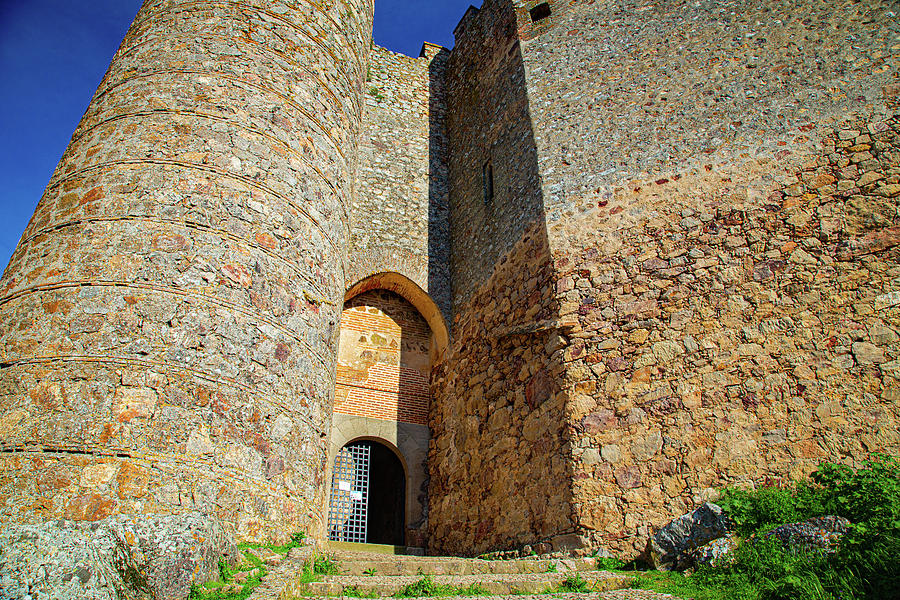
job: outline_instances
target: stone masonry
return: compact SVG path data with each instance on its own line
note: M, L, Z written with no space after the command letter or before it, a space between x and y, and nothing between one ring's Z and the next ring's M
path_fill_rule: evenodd
M529 3L490 2L468 13L458 29L448 77L451 108L454 76L478 99L449 114L454 305L453 348L435 375L432 456L432 497L432 542L439 551L480 551L542 541L635 553L651 530L709 496L713 487L801 477L825 459L853 463L874 451L897 452L898 267L897 238L900 156L897 152L898 24L890 3L759 2L671 3L549 2L550 18L532 23ZM522 81L529 124L504 116L513 104L482 92L485 71L506 82ZM515 126L535 158L504 148L503 135L479 144L471 138ZM470 154L493 159L496 192L491 206L482 199L479 163ZM482 491L476 508L440 499L466 488ZM534 407L533 379L551 373L547 403ZM532 173L540 188L516 186L508 195L504 174L512 170L520 181ZM533 269L521 266L523 252L543 266L536 295ZM456 118L482 122L454 137ZM531 470L536 446L549 467ZM507 348L509 331L531 334ZM567 489L548 493L543 486L554 479ZM468 186L452 178L458 168L469 174ZM535 517L535 503L557 515ZM518 59L522 74L512 77L508 65ZM506 479L532 487L505 486Z
M449 232L449 216L443 84L448 51L440 47L425 43L421 57L411 58L375 46L372 50L365 86L365 115L360 146L360 164L357 179L357 194L352 205L349 285L386 270L405 276L428 293L447 319L450 315Z
M147 0L137 16L62 159L0 283L0 436L0 518L99 519L114 513L209 511L230 524L241 539L282 539L299 528L321 536L325 501L324 467L335 382L335 347L344 292L349 218L372 18L372 4L364 0L316 5L296 2Z
M71 142L0 284L0 520L97 519L116 513L212 511L241 539L281 539L297 528L322 537L331 461L342 445L355 439L381 440L420 470L407 472L409 539L433 552L470 554L533 545L579 551L600 547L633 557L654 528L711 496L715 487L787 481L828 460L854 464L875 452L900 452L900 30L896 2L807 0L488 0L463 14L452 51L428 44L416 59L371 46L371 1L147 0ZM415 404L386 403L385 364L415 379Z

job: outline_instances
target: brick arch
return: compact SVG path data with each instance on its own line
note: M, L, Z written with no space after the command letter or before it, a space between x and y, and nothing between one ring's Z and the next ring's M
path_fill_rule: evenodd
M440 309L428 294L415 282L402 274L394 272L381 272L363 278L348 288L344 298L345 303L360 294L370 291L380 289L391 291L403 297L416 308L428 324L434 337L434 349L433 364L438 363L444 355L449 344L449 330Z

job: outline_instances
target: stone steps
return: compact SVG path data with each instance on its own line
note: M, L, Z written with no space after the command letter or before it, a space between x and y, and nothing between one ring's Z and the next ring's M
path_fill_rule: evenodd
M293 550L280 564L273 566L261 586L254 591L249 600L292 600L302 598L365 596L387 597L397 593L405 586L418 583L427 577L433 584L466 588L477 584L491 600L503 600L507 597L516 600L550 600L665 600L674 597L630 588L633 579L630 575L595 570L595 559L577 558L552 559L540 558L526 558L507 560L489 560L452 557L423 557L384 554L380 549L349 547L330 547L324 554L332 558L341 574L321 576L319 581L304 583L300 579L305 563L316 555L312 548ZM546 592L560 589L560 585L569 577L577 577L586 583L588 591L582 593ZM471 595L466 600L476 600Z
M468 587L476 585L489 594L539 594L558 587L573 574L569 573L548 573L484 573L465 575L435 575L430 578L435 585L448 585L458 587ZM425 575L379 576L330 576L321 581L307 584L307 593L313 596L341 596L351 590L356 594L364 595L391 596L401 591L404 587L421 581ZM592 571L579 573L580 578L586 583L589 590L598 592L627 587L631 581L630 577L607 572Z
M399 546L379 544L342 542L328 540L325 544L328 551L334 553L348 552L352 554L369 553L374 554L395 555L424 556L424 549L404 546Z
M397 556L389 558L365 558L349 561L343 560L338 556L342 574L353 576L375 575L379 576L448 575L512 574L560 572L558 573L592 571L596 570L596 561L592 559L537 559L487 560L446 557L408 557Z

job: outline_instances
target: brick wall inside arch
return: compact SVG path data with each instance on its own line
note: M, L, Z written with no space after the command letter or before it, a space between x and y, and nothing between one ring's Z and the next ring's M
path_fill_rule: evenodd
M430 396L429 387L431 332L426 321L413 306L400 295L384 290L372 290L355 297L346 303L342 315L334 412L384 420L422 425L426 425Z

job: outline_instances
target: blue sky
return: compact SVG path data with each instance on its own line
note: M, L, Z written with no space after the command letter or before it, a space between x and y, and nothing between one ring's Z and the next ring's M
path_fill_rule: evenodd
M0 160L0 270L4 269L55 167L129 25L141 4L141 0L0 0ZM416 56L425 40L449 47L453 45L452 31L472 0L376 0L375 42L392 50Z

